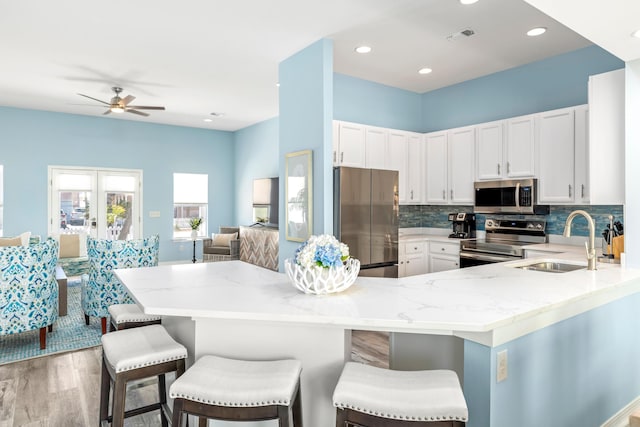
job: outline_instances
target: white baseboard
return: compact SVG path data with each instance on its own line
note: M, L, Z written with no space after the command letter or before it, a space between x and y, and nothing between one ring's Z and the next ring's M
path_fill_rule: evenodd
M640 409L640 396L636 398L623 408L617 413L604 423L603 423L601 427L629 427L629 416Z

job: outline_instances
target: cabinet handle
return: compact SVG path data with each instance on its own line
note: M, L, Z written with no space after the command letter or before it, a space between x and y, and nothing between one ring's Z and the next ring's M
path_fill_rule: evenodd
M446 198L446 192L443 188L442 192L443 196L442 197L444 201Z
M570 198L572 195L572 187L569 183L568 188L568 194Z
M453 189L451 189L450 192L450 200L453 200L454 196L453 197L454 192L453 194Z
M581 184L581 197L584 198L584 186L585 188L584 184Z
M413 190L411 190L410 195L410 199L413 200Z
M414 250L417 250L419 248L415 247L414 246Z
M510 172L510 162L507 162L507 174L511 173Z
M500 175L500 165L498 162L497 167L497 175Z
M407 260L406 263L409 264L410 262L411 261Z
M341 152L340 161L342 164L344 156L344 152Z
M337 153L335 150L333 153L333 158L334 164L337 160Z
M441 251L445 251L445 248L443 247L442 246Z

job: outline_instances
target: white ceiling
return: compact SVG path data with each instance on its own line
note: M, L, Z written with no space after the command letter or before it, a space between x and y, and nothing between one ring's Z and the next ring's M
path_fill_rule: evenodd
M96 2L83 0L52 1L48 0L20 1L0 0L0 105L99 116L105 109L76 93L81 93L107 101L112 95L111 86L122 86L124 95L136 95L134 104L166 106L166 111L151 111L151 117L143 118L130 114L107 116L104 120L123 119L224 130L236 130L278 115L278 63L322 37L334 39L334 68L337 72L421 93L587 46L591 43L521 0L481 0L474 5L464 6L457 0L233 0L188 0L182 1L148 0ZM466 28L472 28L477 34L469 38L447 41L447 35ZM533 26L546 26L550 30L542 37L530 38L523 34ZM358 56L352 50L359 44L372 45L373 53ZM221 112L225 115L207 123L202 120L212 112ZM435 70L427 76L418 75L417 70L425 65ZM551 0L529 0L551 4ZM630 3L638 0L613 0Z

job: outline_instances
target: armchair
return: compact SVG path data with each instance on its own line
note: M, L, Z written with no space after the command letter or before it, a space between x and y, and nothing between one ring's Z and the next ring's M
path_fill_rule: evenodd
M82 275L82 285L81 304L85 317L85 322L88 326L90 317L101 317L102 334L106 333L106 320L109 315L108 307L115 304L132 304L133 300L113 272L114 269L132 268L157 266L159 247L159 235L154 235L148 238L135 240L110 240L87 238L87 250L89 261L89 274Z
M207 238L203 239L203 262L238 260L240 251L239 227L224 227L220 226L218 234L214 234L213 238Z
M0 335L6 335L39 329L40 337L40 349L46 349L46 329L52 330L52 326L58 317L58 284L56 280L56 267L58 256L59 243L51 238L43 242L27 246L14 246L0 247Z

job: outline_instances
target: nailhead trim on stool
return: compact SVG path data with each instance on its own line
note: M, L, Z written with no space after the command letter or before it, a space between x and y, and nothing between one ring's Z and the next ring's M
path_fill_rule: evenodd
M347 421L373 427L384 426L462 426L468 419L468 411L463 393L456 373L448 370L402 371L385 369L353 362L347 362L340 377L333 396L333 403L337 410L337 426L343 427Z
M176 372L176 379L184 373L187 354L186 348L172 339L161 324L142 327L116 331L102 336L103 355L100 406L100 426L103 421L112 422L111 427L122 427L125 418L160 409L161 413L162 426L167 427L172 412L166 403L166 386L165 373ZM152 377L158 376L159 402L125 412L126 385L128 381ZM109 397L112 381L113 383L112 414L109 417Z
M301 370L301 363L296 360L252 361L229 359L206 354L190 367L187 372L173 383L170 389L170 397L174 399L173 418L172 426L180 426L182 414L186 413L200 417L200 426L206 425L206 419L214 419L232 421L252 421L271 419L278 419L281 427L289 427L289 411L292 410L293 426L302 426L299 379Z
M157 316L144 314L140 308L135 304L115 304L108 307L108 310L111 321L110 322L110 331L120 330L161 323L161 317Z

